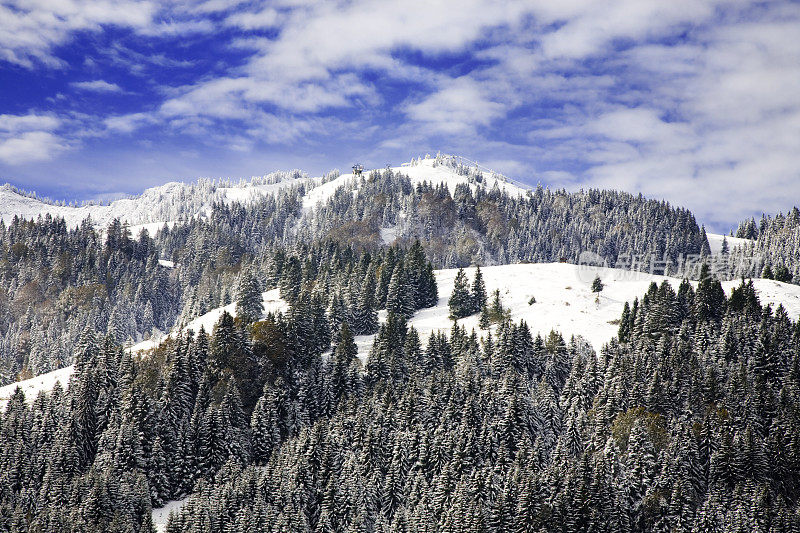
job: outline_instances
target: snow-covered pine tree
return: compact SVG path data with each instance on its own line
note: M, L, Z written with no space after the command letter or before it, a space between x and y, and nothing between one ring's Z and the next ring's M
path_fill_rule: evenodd
M464 269L460 268L457 273L454 280L454 288L448 303L451 318L456 319L462 318L473 314L472 296L470 293L468 282Z
M594 279L592 283L591 288L592 292L597 293L601 293L604 288L604 284L598 274Z
M477 266L471 292L472 314L480 312L487 305L487 293L483 275L480 269L480 266Z
M258 320L264 311L260 288L256 279L252 271L248 269L240 277L237 289L236 314L244 322L248 324Z

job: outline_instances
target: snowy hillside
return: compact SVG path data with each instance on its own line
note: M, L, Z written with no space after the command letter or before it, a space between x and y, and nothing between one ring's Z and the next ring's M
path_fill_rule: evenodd
M33 401L40 390L51 390L56 382L60 382L65 389L74 370L74 366L69 366L19 382L0 387L0 410L4 407L7 401L18 386L24 391L28 401ZM202 328L209 332L213 331L214 326L224 311L236 315L236 304L229 305L212 310L205 314L192 320L178 331L183 332L190 330L197 332ZM262 294L262 302L264 309L264 314L288 311L288 305L279 297L278 289L273 289ZM145 352L155 347L165 339L160 339L144 341L132 346L130 350L135 353Z
M8 185L0 187L0 218L8 225L15 216L32 220L47 214L64 218L69 227L77 226L89 215L98 227L105 228L115 217L131 225L134 231L145 226L151 233L158 230L165 223L173 223L177 220L200 216L208 213L215 202L248 202L302 182L310 182L309 178L299 173L276 172L262 177L256 177L233 184L228 182L215 182L203 179L193 183L172 182L146 190L139 196L114 201L107 205L86 205L78 207L47 203L39 199L23 195Z
M544 336L552 330L560 331L566 339L573 335L581 335L598 350L616 334L618 327L614 322L620 317L625 302L632 302L634 298L641 298L652 282L660 283L667 280L677 289L682 279L609 268L579 266L563 263L501 265L481 268L489 294L500 288L502 304L510 311L512 321L526 320L534 336L538 333ZM449 317L448 303L457 269L435 271L440 299L435 307L419 310L409 321L409 325L417 329L424 343L432 332L440 330L449 331L452 325ZM792 319L797 320L800 315L800 286L763 279L754 279L753 283L763 305L783 305ZM57 380L65 387L72 372L72 367L67 367L24 381L0 387L0 408L19 385L22 389L31 402L39 390L50 390ZM235 303L213 310L189 322L182 330L198 331L202 327L210 333L224 310L235 315ZM277 288L262 294L265 313L284 311L289 307L279 296ZM355 340L359 351L359 358L365 361L375 336L357 336ZM595 275L600 275L605 287L597 304L589 286ZM469 330L479 331L477 315L458 320ZM136 352L143 352L156 346L158 341L145 341L130 348ZM727 294L741 282L735 280L721 282ZM475 268L467 268L466 273L471 280L474 276ZM386 320L386 311L380 311L380 321ZM532 296L537 301L529 305Z
M479 170L482 174L482 179L479 183L473 176L458 174L458 162L462 160L453 156L442 156L435 158L419 158L398 167L391 167L392 172L407 175L414 186L424 181L436 185L444 182L452 194L459 183L468 183L474 191L479 186L485 187L490 190L496 186L501 190L513 196L524 196L530 189L526 186L490 172L485 172L479 168L463 168L467 171ZM332 197L338 188L353 183L356 178L353 173L341 175L335 179L311 189L305 196L303 202L304 208L308 210ZM364 176L369 173L365 169Z
M492 266L481 268L489 295L496 289L500 289L502 304L510 311L512 321L526 320L533 335L540 334L544 336L552 330L560 331L566 339L573 335L580 335L598 350L617 333L618 327L614 322L620 318L625 303L642 297L652 282L661 283L667 279L677 291L681 278L659 276L619 269L581 266L563 263L519 264ZM457 269L437 270L436 275L440 299L437 306L417 311L408 324L417 329L423 342L434 331L451 329L448 303ZM753 283L763 306L783 304L793 321L800 317L800 286L763 279L754 279ZM374 336L360 336L355 338L359 349L359 357L363 359L368 355ZM590 287L595 275L599 275L605 286L597 303ZM469 331L473 329L479 332L478 316L474 315L457 321ZM721 282L726 294L739 285L739 280ZM474 278L475 268L466 268L465 272L470 280ZM530 297L535 297L536 302L529 305ZM380 318L385 320L385 311L381 311Z
M128 223L134 234L143 227L153 234L165 224L173 225L177 220L207 215L215 202L247 203L290 187L302 184L306 191L303 201L304 208L308 210L331 197L339 187L353 182L354 174L344 174L324 183L322 177L311 178L297 171L289 172L278 172L233 183L225 181L219 182L203 179L193 183L172 182L146 190L137 197L117 200L107 205L87 205L78 207L52 204L17 192L10 186L0 186L0 218L8 225L15 216L31 220L47 214L64 218L69 227L78 226L88 215L102 229L116 217ZM486 186L489 190L495 186L513 195L524 195L528 190L525 186L489 172L484 172L481 183L476 180L475 171L481 169L458 166L462 159L449 156L440 156L436 158L421 158L391 169L395 172L408 175L413 184L427 181L434 184L446 183L452 193L458 183L470 183L471 187Z
M755 241L748 239L726 236L719 234L707 233L707 237L712 255L715 254L721 253L723 240L724 238L727 242L730 251L737 247L742 247L748 244L754 243Z

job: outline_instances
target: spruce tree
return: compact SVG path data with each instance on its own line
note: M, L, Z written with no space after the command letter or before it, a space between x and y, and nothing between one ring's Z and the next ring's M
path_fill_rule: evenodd
M376 285L374 273L370 268L362 285L354 316L354 333L358 335L370 335L376 333L378 329L378 316L375 303L375 295Z
M459 319L473 314L472 297L470 293L467 278L463 268L459 268L454 280L454 288L448 303L450 311L450 317L453 319Z
M479 266L476 269L475 277L473 281L471 294L472 300L472 313L479 313L486 306L487 300L487 293L482 273Z
M406 273L402 263L397 263L390 281L387 292L386 307L387 312L401 315L408 319L413 313L413 304L412 299L414 295L409 294Z
M247 270L240 278L237 288L236 314L246 323L251 323L259 319L263 312L263 306L261 294L257 281L251 271Z

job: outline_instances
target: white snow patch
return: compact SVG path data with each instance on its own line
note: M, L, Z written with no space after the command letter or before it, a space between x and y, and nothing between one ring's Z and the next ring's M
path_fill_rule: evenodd
M174 268L176 264L172 261L161 259L158 260L159 265L169 268Z
M389 228L380 228L380 235L382 240L385 244L390 245L397 239L399 235L399 231L397 227L393 227Z
M154 526L159 533L162 533L166 531L167 524L170 514L174 512L178 512L185 504L189 499L188 495L185 499L169 501L161 507L152 510L152 518Z
M303 199L303 206L304 210L308 211L314 208L317 204L325 202L333 196L337 189L354 181L355 177L352 173L348 174L343 174L332 180L326 183L318 185L306 193ZM322 178L314 178L313 183L320 183Z
M301 182L312 183L310 178L287 178L272 184L262 184L263 178L254 177L234 185L219 186L210 180L203 179L190 183L170 182L160 186L147 189L136 197L117 200L107 205L85 205L79 207L53 204L17 193L9 186L0 186L0 217L8 226L15 216L30 220L47 214L64 218L68 228L75 228L89 215L97 228L105 229L114 218L128 224L134 238L143 227L153 236L166 223L171 226L178 220L188 219L209 213L213 204L221 201L229 204L235 202L248 203Z
M518 264L481 267L490 300L495 289L500 289L502 305L510 311L512 321L525 320L533 334L547 335L552 329L558 331L568 340L573 335L580 335L598 350L618 333L618 325L610 323L619 319L625 303L643 297L651 282L660 284L667 279L676 291L682 279L611 268L578 266L564 263ZM435 307L420 310L407 322L419 332L424 347L431 333L438 331L450 332L451 326L448 303L457 269L435 270L440 300ZM800 286L762 279L754 279L753 283L762 305L783 305L792 320L797 320L800 315ZM375 335L355 337L361 361L366 362ZM479 314L458 320L469 332L474 329L481 337L484 333L478 326ZM596 304L596 294L591 292L591 281L599 274L605 286ZM739 285L740 279L721 282L726 294ZM470 283L474 278L475 268L465 268ZM378 315L381 322L385 321L386 314L384 310ZM535 297L536 303L529 305L530 297Z
M443 164L433 165L437 164L435 158L417 160L416 164L392 168L393 171L407 174L411 182L415 185L424 181L436 185L442 183L446 184L451 194L453 194L457 185L463 183L469 183L468 177L460 175L452 168ZM483 173L483 185L490 190L496 185L500 190L506 192L511 196L524 196L528 193L529 189L502 179L489 173ZM475 191L479 185L470 184L471 189Z
M232 303L225 306L214 309L188 322L181 330L184 331L192 330L196 333L202 328L210 334L213 330L214 326L225 311L234 316L236 315L236 303ZM286 312L289 308L288 304L280 298L279 289L273 289L262 294L262 302L264 309L264 316L269 313Z
M435 186L444 182L452 195L458 184L467 183L474 192L480 186L485 186L489 191L495 186L513 196L525 196L530 190L493 175L484 173L482 185L470 182L467 176L460 175L451 167L441 164L436 164L436 158L420 159L413 164L405 164L398 167L391 167L392 172L407 175L412 184L416 185L425 181ZM332 197L338 188L353 183L357 178L352 174L343 174L333 180L318 186L307 192L303 200L303 206L306 211L310 210L319 204L325 202ZM365 170L362 179L366 179L369 174L370 170ZM319 183L320 178L316 178L312 181Z
M743 247L748 244L756 242L749 239L739 238L717 234L707 233L706 235L709 243L711 254L717 254L721 253L723 239L727 240L729 251L733 251L734 248L739 247Z
M170 220L172 221L160 222L161 221L139 224L129 225L128 228L131 233L132 238L138 238L140 232L143 229L147 230L148 234L153 238L165 225L169 228L172 229L178 222L174 220Z
M67 367L56 370L25 380L0 387L0 409L4 409L8 401L18 387L25 393L26 401L31 402L35 399L39 392L43 390L49 391L55 386L56 382L60 382L62 387L66 389L69 383L70 376L72 375L74 368L72 365Z

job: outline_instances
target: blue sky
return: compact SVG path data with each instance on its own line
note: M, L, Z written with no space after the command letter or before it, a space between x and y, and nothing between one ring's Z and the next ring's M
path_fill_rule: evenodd
M574 190L581 187L618 188L690 207L708 226L722 230L751 213L785 211L800 199L800 6L797 2L596 0L520 1L357 0L342 2L204 0L146 1L124 0L0 0L0 179L56 198L83 199L135 192L171 180L258 175L276 169L300 168L316 174L360 161L375 168L437 150L464 155L521 180Z

